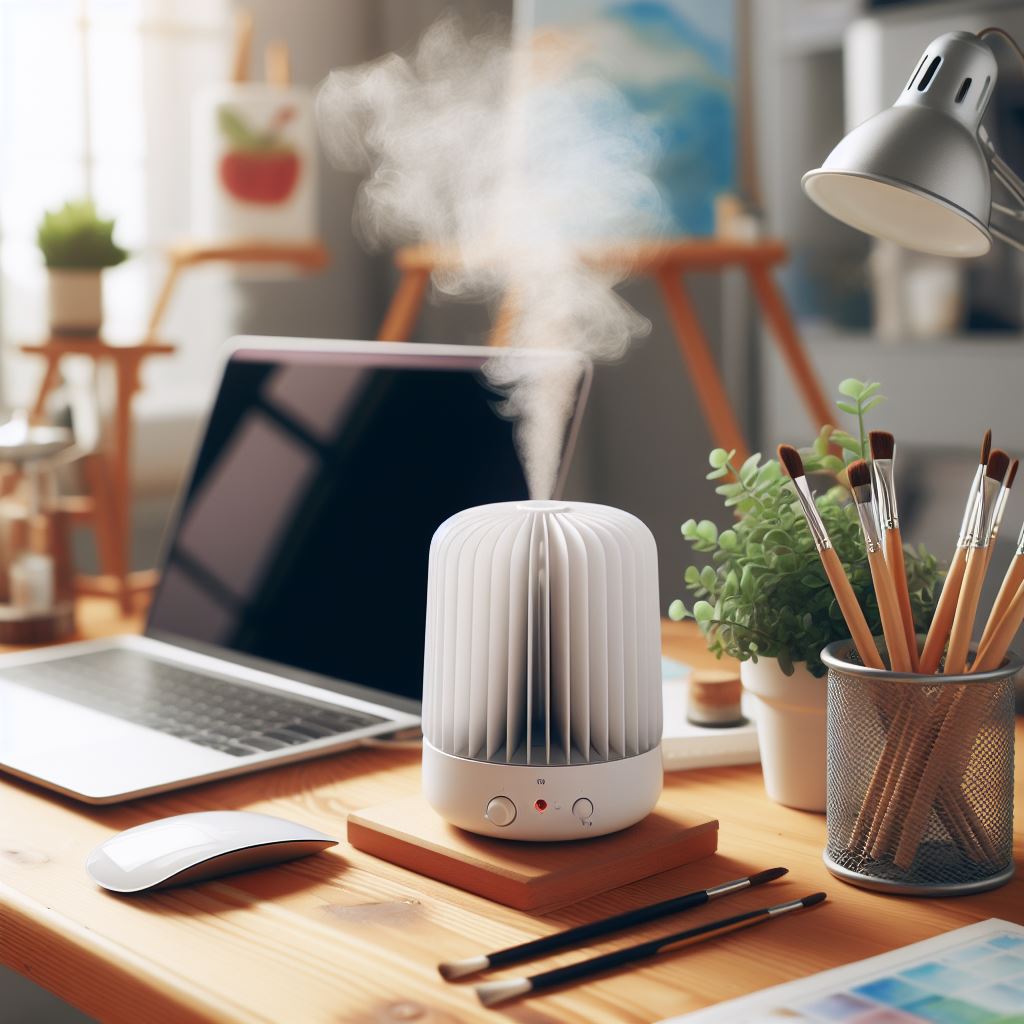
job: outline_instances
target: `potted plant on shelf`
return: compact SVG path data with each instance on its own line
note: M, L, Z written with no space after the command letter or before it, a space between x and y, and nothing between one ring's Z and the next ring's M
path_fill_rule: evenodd
M737 467L731 453L717 448L710 453L708 479L723 481L715 488L736 518L730 528L720 530L710 520L684 522L681 533L697 553L709 556L709 564L687 566L683 582L696 600L691 607L676 599L668 609L671 619L693 618L706 638L711 652L740 660L743 686L757 698L757 724L766 791L775 802L807 810L824 811L826 793L826 671L819 654L826 645L849 635L791 485L779 463L756 454ZM840 383L840 409L857 417L858 437L827 425L803 456L808 476L825 485L816 501L834 546L874 635L882 631L858 518L845 473L846 462L870 456L864 416L882 400L878 384L848 379ZM914 620L923 630L933 611L943 571L923 546L904 552ZM831 453L835 445L843 452L843 458Z
M114 221L100 219L91 199L66 203L60 210L46 212L38 229L37 241L48 269L49 283L49 315L51 331L55 334L98 336L103 319L101 275L102 269L120 264L127 258L127 253L113 241Z

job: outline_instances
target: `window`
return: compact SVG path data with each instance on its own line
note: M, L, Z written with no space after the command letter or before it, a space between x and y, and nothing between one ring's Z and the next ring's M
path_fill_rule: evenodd
M34 236L43 210L91 194L103 215L117 217L116 239L133 253L130 261L105 273L106 336L115 341L140 341L166 265L163 253L168 243L186 236L189 219L190 107L195 92L222 79L228 70L230 25L228 0L0 0L0 334L5 345L4 392L9 405L30 401L39 366L12 353L18 344L46 336L46 275ZM202 271L184 278L161 332L182 347L174 360L152 360L147 381L149 403L198 404L208 397L218 347L230 333L230 292L218 271Z

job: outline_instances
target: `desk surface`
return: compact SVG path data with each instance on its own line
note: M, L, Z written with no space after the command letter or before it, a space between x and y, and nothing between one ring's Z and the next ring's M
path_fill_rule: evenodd
M415 875L342 845L331 852L294 863L146 897L116 898L96 888L82 870L87 851L114 832L160 816L207 809L250 808L298 820L341 837L347 812L412 792L418 785L418 752L365 749L114 807L90 808L11 780L0 781L0 957L5 963L104 1022L270 1021L276 1023L509 1020L542 1024L652 1021L910 943L994 915L1024 924L1024 879L983 896L943 900L897 899L849 888L827 874L821 862L824 817L774 806L766 799L756 766L668 774L663 800L712 813L722 821L718 855L540 918L528 916ZM787 899L825 888L831 900L823 907L579 987L490 1011L480 1009L469 986L445 984L436 973L436 962L486 951L616 911L778 864L791 868L772 895ZM686 624L666 625L666 652L694 664L710 659ZM83 606L84 632L96 636L139 625L118 620L111 602ZM763 889L729 899L729 911L763 904ZM693 923L723 914L721 902L688 915ZM1015 856L1020 864L1024 839L1018 826ZM648 926L645 936L665 930L665 922ZM1018 770L1018 807L1024 774Z

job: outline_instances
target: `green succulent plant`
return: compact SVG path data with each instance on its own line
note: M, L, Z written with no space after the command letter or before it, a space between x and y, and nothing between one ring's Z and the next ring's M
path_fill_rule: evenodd
M819 677L826 673L819 654L827 644L850 636L790 482L778 461L755 454L736 466L733 453L717 448L710 453L708 480L722 480L715 488L737 520L722 531L710 520L683 522L681 532L697 553L709 556L710 564L687 566L683 581L695 600L691 608L678 598L668 607L671 619L695 618L713 653L756 662L759 657L776 658L785 674L792 674L796 662L805 662L810 672ZM857 513L849 489L844 467L853 459L870 457L864 417L883 400L879 384L848 379L840 383L841 409L857 418L858 436L827 425L802 456L808 477L826 487L815 499L833 544L874 635L881 634L881 625ZM945 571L924 547L905 547L905 562L915 624L923 633L933 611Z
M113 241L114 221L101 219L98 215L94 203L90 200L68 202L60 209L46 212L37 232L37 242L42 252L47 267L55 269L100 269L117 265L127 259L128 253Z

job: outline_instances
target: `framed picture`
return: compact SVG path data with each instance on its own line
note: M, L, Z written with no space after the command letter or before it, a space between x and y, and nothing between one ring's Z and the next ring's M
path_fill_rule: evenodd
M581 73L594 73L615 85L633 109L649 120L659 139L661 151L655 175L663 195L669 219L665 227L668 234L702 236L713 235L715 197L740 191L738 146L737 77L740 0L549 0L517 0L515 11L516 36L519 43L561 47Z

